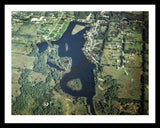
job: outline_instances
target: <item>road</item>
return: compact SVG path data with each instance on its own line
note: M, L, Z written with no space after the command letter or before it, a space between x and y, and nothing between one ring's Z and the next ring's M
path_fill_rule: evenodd
M62 11L62 13L56 25L55 26L48 35L48 36L44 37L47 39L49 36L53 31L56 27L58 24L64 13Z

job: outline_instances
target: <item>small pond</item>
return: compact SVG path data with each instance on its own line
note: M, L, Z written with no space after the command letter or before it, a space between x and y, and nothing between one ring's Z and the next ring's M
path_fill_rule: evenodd
M41 42L43 43L38 43L37 46L39 49L39 53L43 52L44 51L48 48L48 43L46 42Z

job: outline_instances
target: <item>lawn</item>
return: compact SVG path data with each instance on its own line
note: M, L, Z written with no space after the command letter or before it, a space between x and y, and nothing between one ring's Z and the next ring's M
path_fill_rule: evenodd
M69 25L69 22L65 22L63 26L60 30L61 31L59 32L63 34Z
M52 33L49 35L49 37L52 37L55 36L52 40L56 41L55 40L59 40L62 37L63 33L64 33L69 25L69 22L65 22L62 28L59 30L60 25L57 25L56 28L54 31L52 31ZM57 32L59 30L59 32ZM56 35L56 36L55 35Z

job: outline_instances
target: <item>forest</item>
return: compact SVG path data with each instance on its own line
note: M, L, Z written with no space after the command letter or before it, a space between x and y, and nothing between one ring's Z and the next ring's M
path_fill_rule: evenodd
M88 103L87 97L73 96L63 91L60 85L60 82L65 74L71 71L72 63L72 58L67 56L61 57L58 55L59 51L59 45L50 43L53 41L58 40L62 37L70 22L83 22L88 24L84 27L89 26L90 30L85 32L83 36L85 40L85 43L82 49L84 54L89 61L96 65L93 71L94 75L95 87L95 94L92 98L93 106L96 115L148 115L148 94L149 90L148 75L149 70L148 66L149 62L148 53L149 49L148 30L148 12L102 12L98 11L88 12L79 11L71 12L60 12L12 12L12 91L12 114L15 115L92 115L91 107ZM81 81L77 78L69 81L66 86L75 91L80 91L83 86ZM39 44L47 44L40 51ZM68 51L69 47L67 43L65 43L65 50ZM76 28L77 34L83 26ZM39 20L32 22L31 21L35 18Z

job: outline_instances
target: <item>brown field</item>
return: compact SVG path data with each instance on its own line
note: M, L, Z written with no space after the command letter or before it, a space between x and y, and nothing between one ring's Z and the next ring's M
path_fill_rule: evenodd
M123 85L124 86L120 88L119 91L118 97L121 98L129 98L133 99L140 100L141 96L141 76L143 72L142 71L142 56L137 54L132 54L134 55L128 54L124 54L125 60L129 61L129 63L125 63L125 64L124 68L120 67L119 67L118 71L116 68L117 67L111 66L115 60L113 59L112 58L112 54L113 52L115 57L116 55L119 60L120 53L114 50L108 49L109 47L110 46L106 45L101 58L101 64L103 64L103 70L100 76L104 77L107 75L113 76L112 77L112 78L117 80L118 82L119 83ZM103 91L103 89L99 85L98 88ZM124 69L127 71L128 75L126 75ZM109 64L110 64L110 66L106 65Z
M123 85L123 86L124 87L120 88L118 96L120 98L129 98L133 99L140 100L141 96L141 76L143 72L142 73L142 68L127 68L126 66L125 70L128 72L128 76L126 75L125 74L124 70L121 66L118 71L116 68L117 67L109 66L103 66L103 72L101 73L102 77L105 77L107 75L111 75L114 80L115 78L118 82L119 83ZM136 56L131 58L130 57L130 61L129 66L132 67L136 66L137 67L141 67L141 63L138 61L142 61L141 60L140 56ZM103 60L104 62L102 63L105 63L105 61Z
M115 103L116 108L120 110L120 114L121 112L130 113L132 115L136 114L138 112L139 106L141 104L135 103L131 102L133 103L127 103L123 105L120 105L122 104L116 101L114 101Z
M142 69L130 68L132 69L128 69L128 71L131 75L132 76L131 79L126 79L128 78L124 77L124 75L120 77L120 81L119 82L124 85L123 88L120 88L119 93L119 98L129 98L133 99L140 100L141 96L141 81Z
M15 67L25 69L23 68L32 69L33 67L33 65L34 57L30 57L25 55L14 53L12 53L12 66Z

